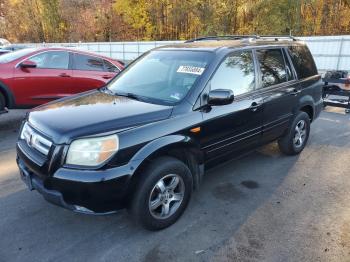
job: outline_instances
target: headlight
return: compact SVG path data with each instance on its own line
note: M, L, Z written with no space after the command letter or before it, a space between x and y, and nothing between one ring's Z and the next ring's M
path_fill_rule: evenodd
M94 138L81 139L73 141L70 146L68 152L66 160L66 164L86 166L96 166L101 164L109 159L118 151L119 145L118 135L112 135L110 136Z

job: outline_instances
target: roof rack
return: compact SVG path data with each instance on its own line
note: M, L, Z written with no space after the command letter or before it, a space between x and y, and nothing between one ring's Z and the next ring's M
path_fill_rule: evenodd
M284 39L289 39L295 41L297 41L298 40L294 37L290 35L266 35L262 36L256 35L224 35L222 36L211 36L196 38L189 40L185 41L185 43L188 43L202 41L211 41L230 40L250 39L256 39L254 40L261 39L273 39L274 41L278 41Z
M297 40L294 36L290 35L265 35L257 37L260 39L274 39L274 41L278 41L283 39L284 40L288 39L290 40L297 41Z
M254 35L224 35L220 36L211 36L196 38L189 40L185 41L185 43L189 43L193 42L213 40L213 41L228 40L237 40L247 38L253 38L255 39L259 37L260 36Z

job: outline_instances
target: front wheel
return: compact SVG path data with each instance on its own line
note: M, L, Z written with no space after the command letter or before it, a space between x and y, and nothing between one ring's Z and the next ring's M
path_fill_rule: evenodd
M5 100L4 96L0 93L0 112L5 110Z
M177 221L184 211L189 201L192 192L193 184L192 176L188 167L181 161L171 157L161 157L151 162L140 176L140 179L137 184L129 210L134 219L144 227L151 230L159 230L168 227Z
M279 147L282 153L289 155L295 155L300 153L304 148L308 140L310 131L310 119L308 114L304 112L299 112L295 118L290 128L284 136L278 140Z

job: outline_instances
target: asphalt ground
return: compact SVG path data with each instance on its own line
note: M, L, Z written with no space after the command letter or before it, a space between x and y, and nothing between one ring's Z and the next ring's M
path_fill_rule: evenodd
M154 262L161 261L350 261L350 115L344 114L344 109L332 109L326 111L313 123L309 143L301 155L292 157L281 155L275 142L270 144L240 159L225 163L207 172L200 190L195 192L189 206L180 220L170 228L157 232L146 231L132 222L126 211L107 216L91 216L74 213L46 202L36 191L30 192L19 178L19 174L15 161L15 144L20 123L25 114L24 110L12 111L8 114L0 116L0 261L150 261Z

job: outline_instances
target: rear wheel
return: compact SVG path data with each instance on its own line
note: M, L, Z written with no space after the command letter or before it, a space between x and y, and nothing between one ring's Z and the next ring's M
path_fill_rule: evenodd
M308 140L310 131L310 119L308 114L304 112L299 112L285 136L279 139L278 142L280 150L285 154L290 155L295 155L300 153L304 148Z
M192 176L190 170L183 162L171 157L162 157L153 161L140 176L132 202L129 208L130 212L136 221L146 228L152 230L159 230L168 227L177 221L184 211L190 199L193 185Z

